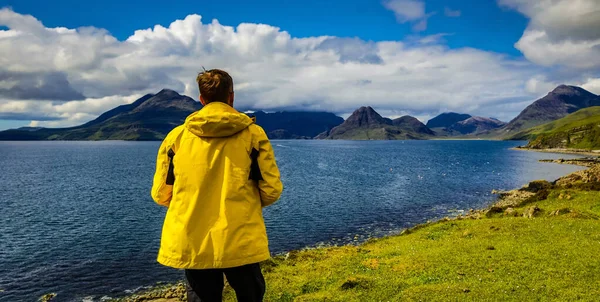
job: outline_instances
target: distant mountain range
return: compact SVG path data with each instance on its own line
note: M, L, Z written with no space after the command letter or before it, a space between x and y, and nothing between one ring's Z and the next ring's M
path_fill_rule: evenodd
M467 119L473 117L468 114L462 114L451 112L446 112L448 113L443 113L431 119L427 122L426 126L432 129L437 128L447 128L459 122Z
M202 108L202 104L167 88L155 94L148 94L130 104L122 105L104 113L94 120L76 127L64 128L42 128L26 127L0 132L0 140L161 140L175 127L182 124L188 115ZM257 124L261 125L271 138L311 138L342 123L343 119L331 113L321 112L285 112L267 113L261 111L253 113L257 119Z
M507 124L496 119L450 112L441 114L424 124L412 116L405 116L393 119L383 117L370 107L361 107L345 120L335 114L326 112L282 112L268 113L261 111L252 113L257 119L257 124L263 127L271 139L327 139L382 140L445 138L449 137L519 139L534 137L527 129L562 118L583 108L600 105L600 97L579 87L560 85L544 97L536 101L526 108L515 118ZM183 123L188 115L202 108L200 103L169 89L164 89L156 94L148 94L130 104L120 106L106 112L94 120L76 127L64 128L51 128L25 127L0 132L0 140L161 140L171 129Z
M451 112L447 113L443 113L430 120L427 124L436 134L436 135L441 137L456 136L468 136L476 135L500 128L507 124L494 118L489 118Z

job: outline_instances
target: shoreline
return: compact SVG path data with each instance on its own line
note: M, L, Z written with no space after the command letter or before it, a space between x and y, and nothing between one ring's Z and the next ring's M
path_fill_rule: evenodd
M581 150L577 149L559 148L536 149L524 147L515 147L510 149L513 150L524 151L537 152L546 153L567 154L587 156L593 156L600 157L600 150Z
M475 220L492 217L494 215L522 215L513 209L530 203L531 198L536 196L538 192L549 189L561 180L566 179L577 172L564 175L551 182L538 180L534 180L523 186L509 191L491 191L499 197L484 208L465 210L456 215L447 216L443 218L429 221L398 230L392 234L370 239L359 243L346 243L342 245L317 245L274 255L262 268L269 270L272 262L280 258L289 259L295 259L297 254L302 252L332 248L345 248L354 247L360 249L371 242L409 235L422 229L450 221ZM161 302L171 302L180 301L181 295L185 293L185 280L181 280L167 283L159 282L161 285L150 286L142 291L118 298L112 298L107 301L120 302L138 301ZM549 153L569 154L598 156L598 160L590 164L586 162L582 164L578 159L569 159L539 160L543 162L576 165L586 167L583 171L595 166L600 166L600 152L586 152L563 149L533 149L517 147L510 149L515 150ZM536 204L526 211L530 211L530 214L523 213L523 217L527 217L532 218L538 209Z

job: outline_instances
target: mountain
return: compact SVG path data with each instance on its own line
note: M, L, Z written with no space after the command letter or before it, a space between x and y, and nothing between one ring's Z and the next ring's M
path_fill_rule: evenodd
M372 107L360 107L340 125L327 132L322 133L315 138L320 139L336 139L359 140L391 140L414 139L425 139L433 135L432 131L414 117L406 116L393 120L381 116Z
M269 138L274 139L289 139L312 138L325 131L328 131L344 122L344 119L332 113L322 112L284 112L266 113L262 111L258 111L251 114L256 117L257 124L263 127Z
M468 114L462 114L451 112L446 112L448 113L443 113L431 119L427 122L426 126L430 128L445 128L449 127L454 124L467 119L472 116Z
M476 116L471 117L453 124L446 128L448 132L453 133L458 133L462 135L467 135L480 133L500 128L506 125L506 123L496 119L492 118L488 118Z
M181 95L172 90L164 89L156 94L148 94L130 104L122 105L104 113L94 120L79 126L67 128L42 128L34 131L10 130L0 132L0 140L161 140L171 130L182 123L190 113L202 108L201 104L186 96Z
M148 94L130 104L122 105L103 113L96 119L76 127L66 128L39 128L27 127L0 132L0 140L161 140L175 127L182 124L188 115L202 108L201 104L188 97L168 89L164 89L156 94ZM311 138L342 123L343 119L331 113L315 112L288 112L266 113L259 111L254 114L257 119L257 124L263 126L270 138Z
M402 117L392 120L392 124L397 127L398 127L402 130L409 132L419 133L420 134L431 135L431 136L435 135L434 131L433 131L420 121L414 117L406 115Z
M526 139L530 140L527 147L535 149L558 148L593 149L600 149L600 106L596 106L582 109L555 121L534 127L518 133L510 138L519 140Z
M473 135L503 127L506 123L493 118L488 118L476 116L472 116L468 114L462 114L451 112L443 113L435 117L428 121L427 125L437 136L460 136Z
M560 85L541 99L537 100L526 108L515 118L504 127L501 132L501 136L513 135L523 130L562 118L580 109L595 106L600 106L600 97L584 89L574 86Z

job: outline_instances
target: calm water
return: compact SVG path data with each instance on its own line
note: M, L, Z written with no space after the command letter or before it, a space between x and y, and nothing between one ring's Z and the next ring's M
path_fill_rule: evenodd
M0 164L4 172L0 176L0 301L34 301L44 293L57 292L59 301L99 300L103 296L121 296L127 291L165 281L182 279L181 271L161 267L155 261L165 209L154 204L149 196L158 142L0 142ZM416 223L489 204L495 199L490 193L492 189L512 189L534 179L553 179L582 168L536 162L542 158L573 157L567 156L508 150L520 142L456 141L393 141L371 142L323 141L273 141L286 190L280 201L264 211L272 252L276 253L326 242L349 242L358 234L360 239L392 233Z

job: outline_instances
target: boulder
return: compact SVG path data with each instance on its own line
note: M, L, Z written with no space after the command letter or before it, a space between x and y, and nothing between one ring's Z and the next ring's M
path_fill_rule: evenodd
M530 207L523 213L523 217L530 218L530 219L535 217L541 210L537 205L536 206L532 206Z
M536 180L529 183L529 184L522 188L523 191L532 192L532 193L536 193L542 190L545 190L550 189L554 186L549 182L545 180Z
M504 215L513 215L517 212L513 209L515 208L509 207L504 211Z

